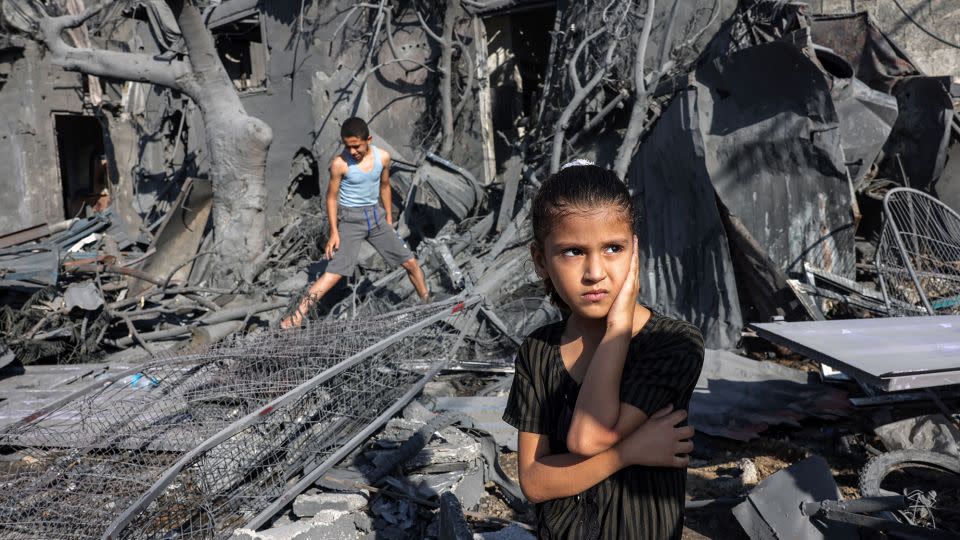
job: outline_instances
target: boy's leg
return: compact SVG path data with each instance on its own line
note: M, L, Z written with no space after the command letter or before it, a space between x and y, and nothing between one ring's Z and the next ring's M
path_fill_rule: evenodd
M368 240L391 267L402 266L407 272L409 278L421 300L426 300L429 296L429 291L426 284L424 275L413 253L395 230L383 219L381 214L375 226L371 228Z
M352 274L359 252L359 245L367 235L367 225L361 211L357 217L357 212L351 209L341 208L339 221L340 247L328 264L324 273L310 287L295 312L281 321L281 328L299 327L313 305L332 289L341 278Z
M317 302L341 279L342 275L326 272L311 285L306 294L299 304L295 312L281 320L280 326L284 329L298 327L302 324L303 319L307 314L313 305Z
M425 281L425 277L415 257L410 259L402 264L402 267L407 271L408 277L416 290L418 295L422 300L426 300L429 296L429 292Z

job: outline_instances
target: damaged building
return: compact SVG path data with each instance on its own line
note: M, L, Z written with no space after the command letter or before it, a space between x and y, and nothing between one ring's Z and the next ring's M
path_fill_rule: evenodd
M0 184L0 538L531 538L533 513L517 483L516 430L501 421L518 345L529 332L563 316L535 274L529 253L531 199L543 180L575 157L594 161L622 176L640 210L641 303L700 328L707 348L689 417L698 432L688 477L686 538L831 538L873 530L896 537L948 538L958 534L960 406L960 115L960 7L947 0L590 0L315 1L275 0L176 1L0 0ZM398 232L414 251L437 301L421 305L403 270L388 268L370 245L361 246L358 268L315 307L302 330L278 328L326 266L326 193L331 159L341 151L340 125L352 115L368 120L374 144L390 152L393 206ZM914 465L937 475L899 476Z

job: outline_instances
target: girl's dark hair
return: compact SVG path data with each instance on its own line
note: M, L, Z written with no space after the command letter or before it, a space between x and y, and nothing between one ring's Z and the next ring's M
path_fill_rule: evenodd
M579 211L588 211L607 206L613 206L621 210L635 232L637 228L638 216L627 187L613 171L596 165L578 165L565 167L545 180L536 194L532 203L531 218L534 240L538 247L542 249L544 241L557 221L564 216ZM544 278L544 284L553 302L563 309L567 308L553 287L548 278Z

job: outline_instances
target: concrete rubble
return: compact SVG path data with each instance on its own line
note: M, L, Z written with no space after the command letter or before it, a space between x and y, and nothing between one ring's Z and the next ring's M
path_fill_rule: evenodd
M502 421L517 347L530 330L562 318L533 271L529 253L531 199L542 180L571 158L591 159L623 176L640 209L641 301L661 313L689 321L702 331L708 349L689 415L698 432L690 471L687 536L755 539L843 537L854 527L910 536L960 534L960 522L941 510L960 503L954 487L960 427L960 357L954 332L960 323L960 44L955 42L960 6L919 0L774 0L618 1L451 0L444 2L187 1L1 0L0 16L0 162L6 172L0 204L0 486L23 486L30 496L0 498L0 538L136 536L133 530L244 540L339 538L531 539L532 510L516 482L516 430ZM340 149L339 124L353 114L368 119L375 145L390 152L394 222L423 268L435 303L421 306L403 270L388 268L370 246L361 247L359 267L312 310L305 329L284 333L276 327L325 268L327 163ZM224 155L208 94L225 96L252 128ZM209 93L180 85L194 74L190 56L211 58L225 88ZM912 483L890 473L919 464L940 473ZM111 489L83 486L91 478L128 480ZM131 74L120 57L154 68ZM76 527L36 517L59 513Z

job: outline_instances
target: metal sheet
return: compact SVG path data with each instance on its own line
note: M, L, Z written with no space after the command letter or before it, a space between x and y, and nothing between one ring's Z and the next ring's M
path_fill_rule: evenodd
M838 91L839 95L835 100L840 123L841 143L847 168L854 186L858 186L867 174L889 136L898 116L897 100L892 96L872 89L864 83L856 79L842 82L845 87ZM842 81L835 81L835 90Z
M673 159L702 159L719 202L738 218L775 264L788 274L801 274L803 262L809 262L839 275L853 277L855 264L852 195L843 153L842 126L826 77L817 65L800 49L788 43L774 42L745 49L703 65L696 72L696 86L700 89L694 110L704 151L700 156L677 156Z
M146 274L155 276L161 279L186 280L192 268L212 207L213 191L210 181L191 179L186 185L157 233L154 245L156 252L147 262L142 269ZM152 287L151 283L131 278L129 295L133 296Z
M845 414L850 409L846 392L822 383L816 374L794 369L771 362L754 360L723 351L706 349L703 367L690 402L690 422L699 431L710 435L745 441L757 438L760 433L775 425L798 425L802 419L813 416L833 419Z
M50 229L48 224L44 223L0 236L0 248L3 248L31 241L41 238L50 234Z
M716 197L704 160L707 150L703 145L697 111L701 89L688 89L679 94L669 105L638 152L627 179L643 216L638 231L641 253L641 297L644 303L667 315L691 322L701 330L707 348L730 349L736 346L743 322L727 237L717 208Z
M875 318L867 319L749 324L757 334L771 342L787 347L812 359L824 363L860 380L873 384L886 391L960 384L960 315L942 316Z
M889 93L895 84L903 78L922 74L894 42L887 38L871 18L866 10L859 13L821 16L816 17L811 27L811 35L814 43L827 47L850 63L854 70L855 77L874 89L883 92Z
M856 529L850 524L831 523L829 527L825 526L821 519L805 516L800 509L800 503L842 499L829 464L822 457L814 455L768 477L749 493L748 500L734 508L733 513L753 540L781 539L828 540L837 540L857 537Z

